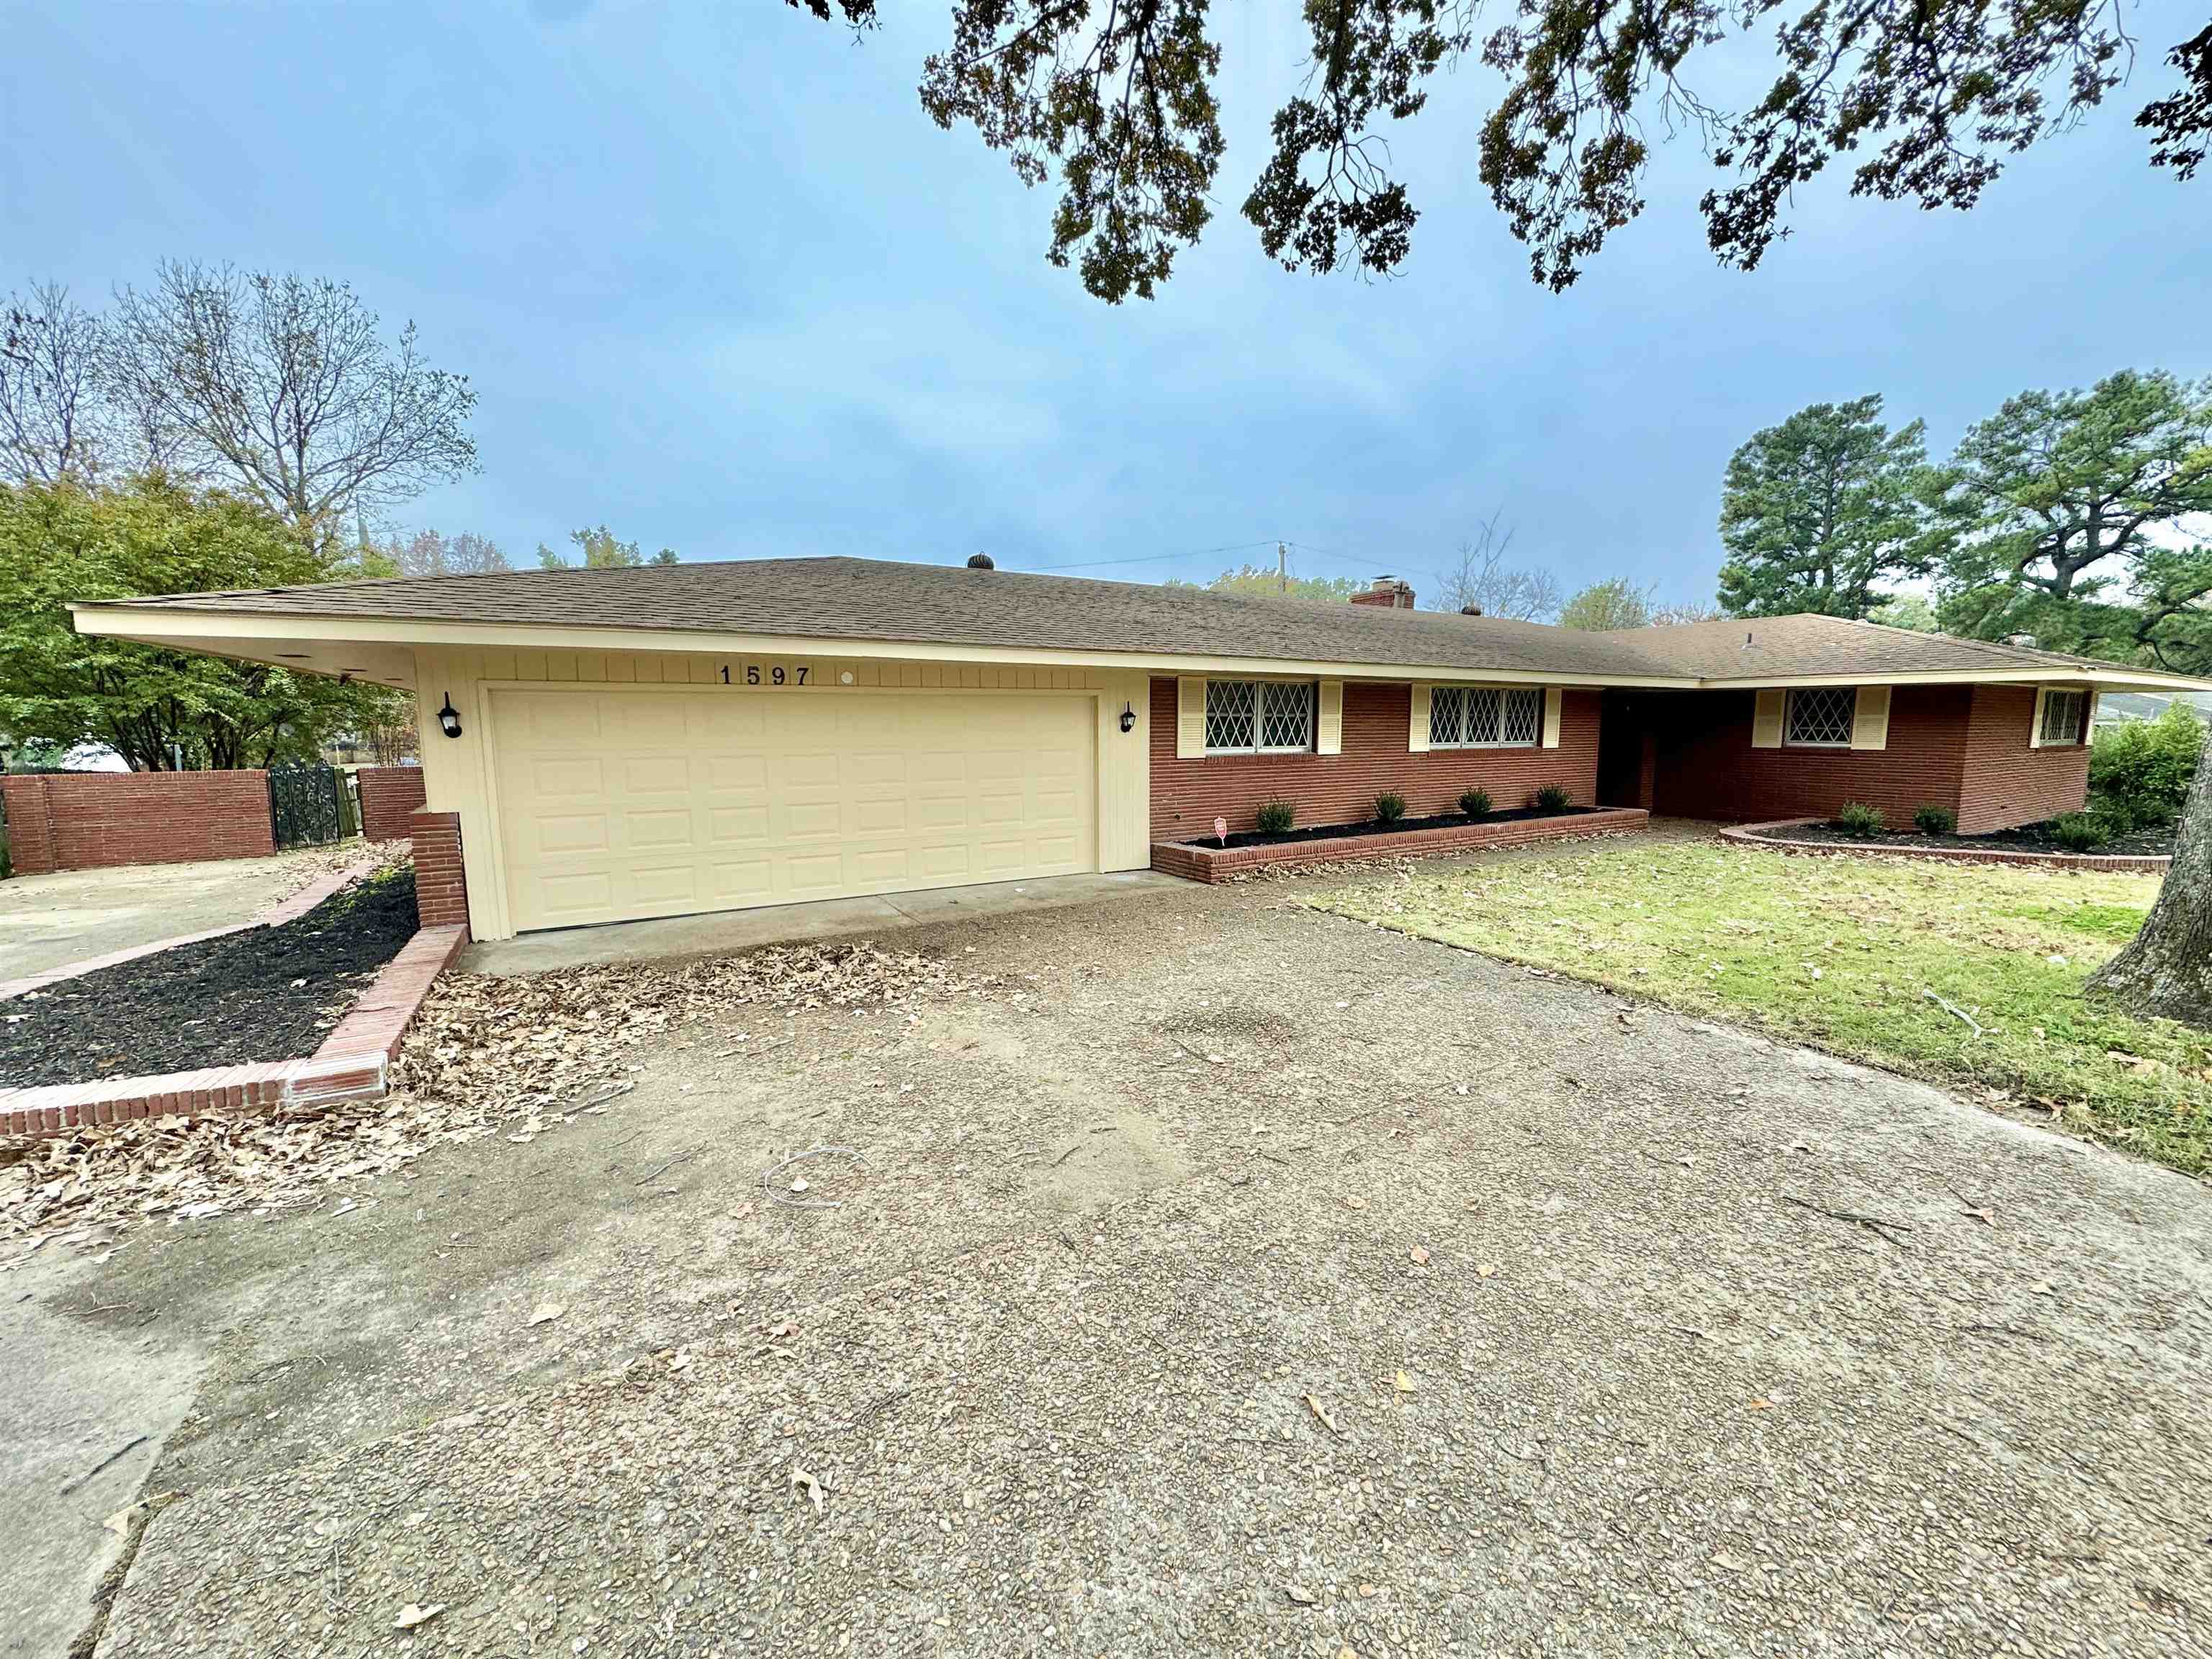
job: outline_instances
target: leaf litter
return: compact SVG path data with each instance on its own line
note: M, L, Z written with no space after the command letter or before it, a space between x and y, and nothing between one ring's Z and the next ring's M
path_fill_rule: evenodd
M82 1128L63 1136L0 1141L0 1239L23 1242L23 1255L49 1241L105 1247L121 1226L158 1218L176 1221L319 1203L330 1183L387 1175L439 1146L464 1144L495 1134L524 1144L586 1113L598 1114L629 1089L634 1051L678 1027L747 1006L801 1010L897 1005L920 998L981 994L995 976L963 973L935 958L862 942L773 947L737 957L674 963L603 964L522 977L450 973L437 981L406 1036L385 1098L240 1115L169 1116Z

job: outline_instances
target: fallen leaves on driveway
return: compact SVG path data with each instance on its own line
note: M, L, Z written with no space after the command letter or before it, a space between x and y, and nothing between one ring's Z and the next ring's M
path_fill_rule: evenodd
M784 946L692 963L602 965L527 976L447 974L424 1003L393 1069L394 1091L384 1099L250 1115L172 1116L87 1128L52 1139L0 1142L0 1238L105 1244L118 1226L156 1217L185 1220L319 1201L329 1182L387 1174L440 1144L463 1143L497 1133L524 1143L620 1096L636 1048L680 1025L745 1006L813 1008L901 1004L918 998L981 994L994 977L963 973L933 957L862 943Z

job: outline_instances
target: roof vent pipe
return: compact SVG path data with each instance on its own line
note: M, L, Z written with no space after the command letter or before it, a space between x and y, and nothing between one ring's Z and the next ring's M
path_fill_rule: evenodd
M988 553L977 552L970 556L966 562L969 569L990 570L995 568L994 562Z
M1481 606L1478 604L1470 603L1462 607L1460 613L1463 616L1479 617L1485 614Z

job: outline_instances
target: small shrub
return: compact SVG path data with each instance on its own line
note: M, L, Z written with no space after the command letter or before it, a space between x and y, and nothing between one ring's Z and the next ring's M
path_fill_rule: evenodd
M2130 827L2163 825L2179 815L2194 775L2204 731L2185 705L2175 702L2154 720L2126 722L2105 727L2095 733L2090 755L2089 787L2094 802L2125 817Z
M1292 804L1279 798L1263 803L1258 807L1255 816L1256 826L1261 834L1280 835L1291 830L1295 821L1295 811Z
M1954 834L1957 825L1956 813L1952 810L1936 804L1923 804L1915 811L1913 822L1922 833L1933 836L1946 836Z
M1374 817L1376 823L1386 825L1393 824L1402 819L1406 812L1406 801L1402 795L1395 793L1382 793L1376 797L1374 803Z
M2098 829L2100 843L2109 842L2130 833L2138 827L2125 812L2112 803L2103 801L2093 801L2087 811Z
M2098 845L2105 839L2101 827L2094 815L2084 811L2064 814L2051 821L2051 834L2061 846L2071 852L2084 854Z
M1471 788L1459 795L1458 804L1462 812L1471 817L1478 817L1491 812L1492 803L1491 796L1483 789Z
M1572 804L1571 792L1561 785L1552 784L1540 787L1531 796L1531 805L1542 813L1557 814L1565 812Z
M1839 811L1833 822L1836 828L1848 834L1863 838L1869 838L1882 832L1886 827L1886 816L1880 809L1858 802L1846 802Z

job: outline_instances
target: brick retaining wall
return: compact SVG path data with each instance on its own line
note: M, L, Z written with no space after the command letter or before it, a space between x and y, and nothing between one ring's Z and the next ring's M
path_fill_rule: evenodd
M53 871L266 856L275 850L266 772L255 770L20 775L0 777L0 793L4 793L13 866L21 874L48 873Z
M1735 843L1765 848L1791 854L1904 857L1957 862L2023 865L2051 868L2117 872L2166 873L2172 860L2167 855L2078 854L1949 847L1927 848L1869 842L1863 847L1789 838L1786 831L1829 822L1822 818L1796 818L1767 823L1725 827L1719 831L1723 838Z
M1236 874L1269 866L1329 863L1497 848L1602 834L1640 831L1647 827L1650 815L1641 809L1619 808L1552 818L1516 820L1219 849L1194 843L1158 843L1152 848L1152 868L1200 883L1217 884Z
M423 928L454 926L467 928L469 915L465 872L462 856L459 814L417 809L410 818L412 858L416 871L419 922Z

